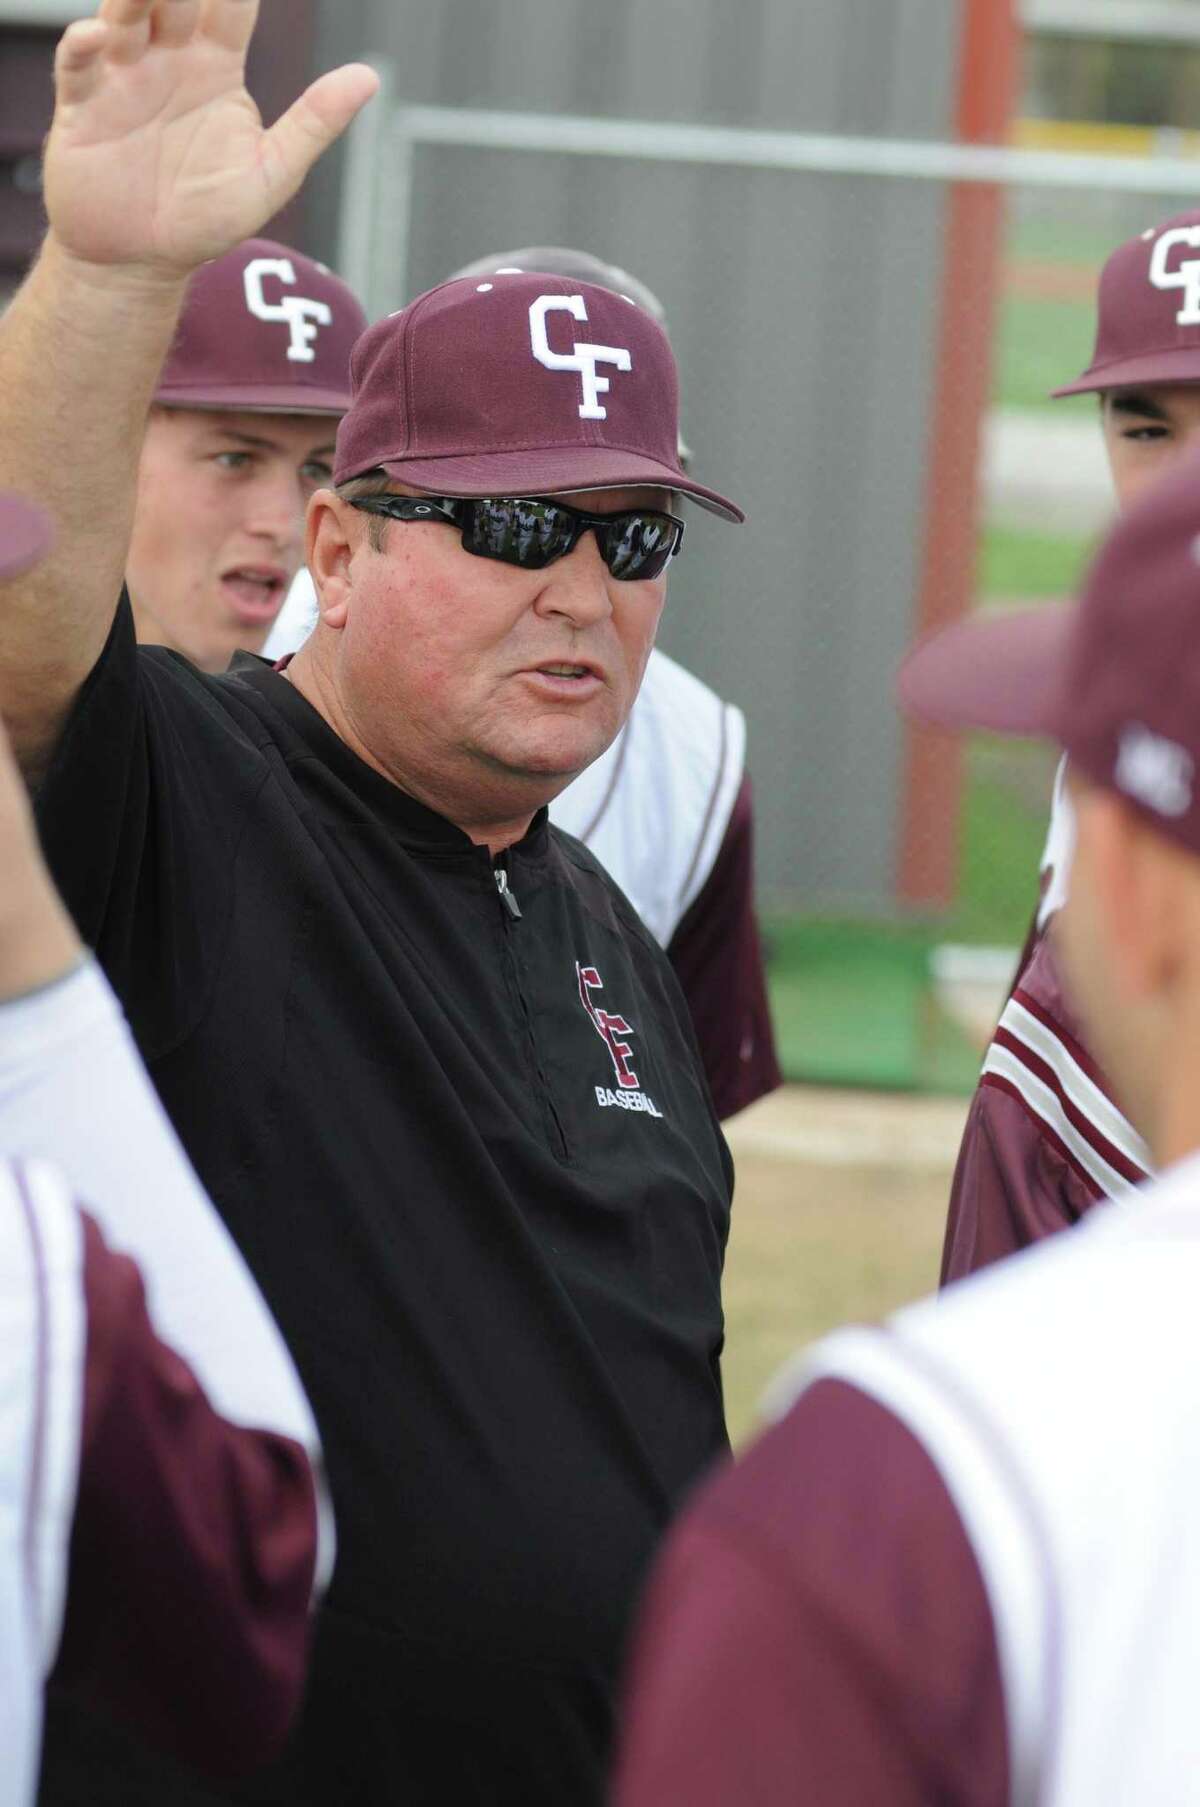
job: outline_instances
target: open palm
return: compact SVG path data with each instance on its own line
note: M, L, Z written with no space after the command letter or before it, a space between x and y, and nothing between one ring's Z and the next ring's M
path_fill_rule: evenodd
M346 65L316 81L268 132L244 84L245 54L258 13L258 0L103 0L96 18L69 27L59 46L56 62L57 105L45 155L45 199L53 232L64 250L95 265L141 265L166 273L184 273L257 231L296 191L308 170L376 89L374 73L363 65Z

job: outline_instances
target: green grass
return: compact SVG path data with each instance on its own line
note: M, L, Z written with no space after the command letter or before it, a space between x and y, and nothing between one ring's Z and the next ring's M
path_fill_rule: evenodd
M967 790L962 819L958 895L954 906L938 929L937 939L996 945L1018 945L1023 941L1037 895L1039 865L1048 820L1053 761L1045 748L980 738L969 749Z
M769 951L768 981L781 1065L787 1079L807 1083L952 1093L970 1093L978 1076L979 1050L939 1007L930 984L929 957L934 946L945 940L1016 947L1023 941L1037 893L1037 870L1045 832L1051 766L1044 749L981 738L970 746L963 814L958 894L953 908L937 921L885 922L825 916L775 917L764 924Z
M1094 330L1094 309L1091 302L1042 299L1009 295L1001 305L995 354L994 397L1001 406L1040 409L1090 408L1095 411L1094 397L1055 401L1049 395L1053 388L1075 378L1090 362Z
M981 597L1005 600L1063 598L1076 594L1093 546L1086 537L1052 535L1011 528L998 523L988 523L981 537L978 587Z
M770 950L769 985L781 1067L788 1080L889 1090L970 1091L977 1076L980 1058L960 1029L936 1007L928 983L928 952L938 937L927 928L823 918L794 918L769 920L765 927Z
M1049 262L1059 262L1097 272L1113 248L1128 233L1106 221L1066 216L1064 211L1049 215L1014 218L1007 235L1006 254L1010 260L1025 259ZM1070 207L1070 198L1064 194L1064 207Z

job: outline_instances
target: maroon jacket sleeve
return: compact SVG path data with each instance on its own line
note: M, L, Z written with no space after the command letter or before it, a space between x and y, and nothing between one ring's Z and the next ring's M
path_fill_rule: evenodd
M952 1184L941 1271L942 1286L985 1267L1075 1223L1102 1195L1056 1148L1021 1101L1006 1090L982 1081L971 1103Z
M1090 1054L1065 993L1051 934L1034 939L997 1029L966 1122L952 1186L941 1272L943 1286L1073 1224L1107 1194L1097 1177L1097 1158L1132 1185L1145 1179L1149 1158L1143 1150L1139 1162L1109 1140L1106 1128L1079 1103L1079 1086L1063 1082L1080 1075L1112 1104L1110 1087ZM1062 1114L1058 1131L1046 1113L1047 1097ZM1125 1124L1129 1145L1137 1139Z
M154 1335L135 1263L108 1250L95 1223L85 1216L84 1276L88 1326L79 1486L70 1555L67 1610L55 1678L206 1774L232 1775L268 1759L281 1745L301 1699L308 1652L310 1601L316 1555L316 1506L311 1470L302 1447L280 1436L236 1427L213 1412L189 1367Z
M927 1454L905 1428L880 1406L844 1383L823 1380L807 1391L786 1418L705 1490L669 1540L645 1604L630 1674L616 1793L617 1807L768 1807L792 1801L859 1807L1007 1807L1008 1768L1004 1707L992 1621L978 1568L960 1520Z
M749 775L744 777L713 869L678 926L666 950L688 1002L716 1112L723 1121L781 1084L767 997L761 948L753 898L753 809Z

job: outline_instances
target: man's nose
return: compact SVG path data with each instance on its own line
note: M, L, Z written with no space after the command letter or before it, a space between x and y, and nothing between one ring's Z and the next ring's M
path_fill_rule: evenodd
M247 527L252 533L269 538L283 549L300 543L303 533L307 494L298 475L287 470L263 474L255 483L247 515Z
M601 555L594 530L588 527L568 555L546 568L543 574L543 584L535 603L540 612L560 614L568 617L579 627L610 617L613 611L610 585L613 581Z

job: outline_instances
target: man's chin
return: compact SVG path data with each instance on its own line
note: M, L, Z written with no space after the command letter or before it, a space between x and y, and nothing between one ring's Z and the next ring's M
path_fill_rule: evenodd
M612 723L605 713L605 719L574 723L568 732L566 723L553 723L553 731L531 739L521 750L528 770L559 777L565 785L604 755L617 737L624 721Z

